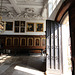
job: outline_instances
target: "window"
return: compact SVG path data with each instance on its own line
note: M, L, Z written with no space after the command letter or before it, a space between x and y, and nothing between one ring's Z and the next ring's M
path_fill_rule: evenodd
M53 11L58 4L60 0L48 0L48 16L50 16Z

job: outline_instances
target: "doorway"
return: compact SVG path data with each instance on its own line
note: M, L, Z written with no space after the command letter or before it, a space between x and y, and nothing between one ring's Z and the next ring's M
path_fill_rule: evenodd
M47 45L46 43L46 48L47 52L46 50L47 55L46 60L46 73L48 74L52 74L57 75L55 74L62 75L68 75L66 74L71 75L72 75L71 68L72 68L71 59L71 52L70 45L71 47L70 40L70 33L69 29L70 31L69 26L69 18L68 11L63 17L60 24L54 21L48 20L46 22L46 41Z
M63 59L62 57L63 63L62 67L63 65L63 75L72 75L72 70L71 72L72 68L71 55L71 42L70 35L70 31L69 18L69 14L70 13L66 12L61 21L62 29L62 55Z

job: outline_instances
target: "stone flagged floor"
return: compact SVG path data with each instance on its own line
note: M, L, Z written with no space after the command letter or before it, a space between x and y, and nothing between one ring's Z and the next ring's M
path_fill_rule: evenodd
M11 58L6 59L0 66L0 75L44 75L44 73L46 68L45 65L46 67L45 56L39 55L19 55L17 56L8 56Z

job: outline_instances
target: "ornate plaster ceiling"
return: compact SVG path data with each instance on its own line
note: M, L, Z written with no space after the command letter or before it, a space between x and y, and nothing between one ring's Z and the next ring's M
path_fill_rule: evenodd
M47 3L48 2L45 2L49 0L43 1L45 0L3 0L2 7L3 5L2 10L3 17L14 18L21 18L19 17L24 18L33 18L31 19L36 18L41 18L41 19L45 16L42 16L43 10L46 8L44 8ZM0 4L1 4L1 0L0 0Z

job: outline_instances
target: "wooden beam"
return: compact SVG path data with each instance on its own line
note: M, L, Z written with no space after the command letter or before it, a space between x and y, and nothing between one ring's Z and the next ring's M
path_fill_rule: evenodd
M56 16L55 21L60 22L61 19L64 14L68 9L70 6L72 2L72 0L68 0L64 1L64 2L61 6Z

